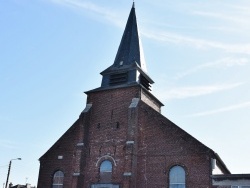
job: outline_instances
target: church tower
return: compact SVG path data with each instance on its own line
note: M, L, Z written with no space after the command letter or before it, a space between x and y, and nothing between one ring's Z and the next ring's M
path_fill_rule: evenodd
M140 39L139 36L136 17L134 5L133 2L133 6L130 12L129 16L123 35L115 60L112 66L111 66L102 72L103 78L102 83L102 87L120 86L131 85L139 84L143 86L148 90L150 90L150 85L153 81L146 73L146 65Z
M146 64L140 38L139 35L136 16L135 10L134 3L133 3L126 25L115 59L113 64L102 72L101 71L102 79L101 87L87 92L85 93L88 94L95 92L113 89L117 89L137 87L140 91L137 92L137 97L141 98L150 105L158 111L160 111L160 107L164 105L156 98L151 94L151 85L155 82L148 76L147 71Z
M121 41L113 64L105 70L101 72L102 78L101 86L95 89L85 92L87 95L87 104L77 120L40 159L40 169L38 183L38 188L131 188L142 188L177 187L208 188L212 187L212 182L210 177L212 173L211 161L218 158L217 163L223 173L230 173L224 164L215 154L212 150L201 143L169 120L161 114L161 108L163 105L151 92L151 84L154 83L147 73L146 65L139 35L134 4L133 3Z

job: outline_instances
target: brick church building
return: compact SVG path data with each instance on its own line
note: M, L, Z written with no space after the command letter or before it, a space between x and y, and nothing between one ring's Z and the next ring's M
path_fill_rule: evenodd
M101 87L85 92L87 96L86 106L76 121L58 140L40 159L40 167L38 183L38 188L137 188L212 188L214 181L220 181L220 176L214 176L214 171L219 172L223 176L230 176L230 172L217 154L211 149L206 146L165 117L161 113L161 108L163 104L151 93L150 87L154 82L147 73L146 66L141 45L138 30L134 5L133 3L120 45L113 64L101 73L102 77Z

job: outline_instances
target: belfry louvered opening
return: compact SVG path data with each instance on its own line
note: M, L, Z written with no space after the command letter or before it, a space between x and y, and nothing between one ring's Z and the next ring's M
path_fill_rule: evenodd
M150 86L151 88L150 82L142 75L140 75L140 84L146 88L147 90L151 91Z
M128 79L128 74L126 73L120 73L116 74L110 75L110 85L117 85L126 83Z

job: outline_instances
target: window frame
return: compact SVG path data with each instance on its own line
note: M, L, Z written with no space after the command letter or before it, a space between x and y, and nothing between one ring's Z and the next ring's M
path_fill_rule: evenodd
M52 188L63 188L64 176L65 178L63 171L59 170L58 170L54 172L53 177L52 184Z
M174 187L173 188L181 186L181 188L186 188L186 171L184 167L180 165L175 165L171 167L169 171L169 186L170 188ZM175 173L179 174L181 178L182 180L183 178L183 181L179 181L177 180L173 182L172 178L173 179L172 175L173 176L174 174L172 173ZM177 170L182 170L178 172ZM176 169L176 172L175 171Z
M101 162L99 166L99 172L100 178L100 182L107 183L111 183L112 179L113 169L113 165L112 161L111 161L107 159L106 159L102 161Z
M112 174L113 166L113 165L111 161L109 160L105 160L101 162L100 165L100 172L111 172ZM103 170L102 171L102 166L105 162L109 162L107 163L111 165L108 170ZM106 169L108 167L104 168Z

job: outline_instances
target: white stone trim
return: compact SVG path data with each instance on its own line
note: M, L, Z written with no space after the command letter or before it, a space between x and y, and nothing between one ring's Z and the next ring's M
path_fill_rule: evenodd
M74 171L73 176L80 176L80 173L79 172L75 172Z
M134 144L134 141L127 141L126 143L127 145L132 144Z
M109 155L105 155L101 157L100 157L96 163L96 167L97 167L99 163L103 158L106 159L111 159L113 161L114 165L114 166L118 166L117 165L113 157Z
M84 110L83 109L82 113L85 113L89 111L92 106L92 104L86 104L86 106Z
M129 107L130 108L136 108L140 100L139 98L133 98L131 103Z
M125 172L124 171L123 176L132 176L132 173L130 172Z
M84 143L82 142L78 143L77 142L77 146L84 146Z

